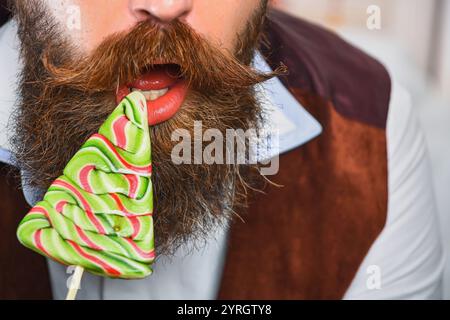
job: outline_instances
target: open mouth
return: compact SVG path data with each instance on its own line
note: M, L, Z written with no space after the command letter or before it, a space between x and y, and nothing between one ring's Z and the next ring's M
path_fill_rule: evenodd
M116 97L118 103L124 99L130 92L137 91L142 92L146 99L147 103L149 125L155 125L168 120L174 116L180 108L184 101L188 91L188 87L186 82L180 75L180 70L178 65L172 64L160 64L151 66L144 71L140 77L131 83L121 86L118 91Z

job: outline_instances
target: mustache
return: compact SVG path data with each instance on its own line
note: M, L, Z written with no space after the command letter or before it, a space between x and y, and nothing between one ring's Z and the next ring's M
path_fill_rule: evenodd
M190 87L202 92L226 93L230 90L236 90L236 83L243 90L247 90L251 87L278 75L285 73L286 69L282 64L275 71L268 73L261 73L242 63L229 51L217 48L197 33L188 25L179 21L175 21L169 25L162 26L150 21L143 21L136 25L131 31L113 34L104 40L93 53L81 59L65 58L64 54L59 54L58 48L49 47L44 51L42 60L48 75L44 80L49 87L56 88L69 86L73 89L89 93L117 90L120 85L130 83L156 64L174 64L179 66L179 77L183 77Z

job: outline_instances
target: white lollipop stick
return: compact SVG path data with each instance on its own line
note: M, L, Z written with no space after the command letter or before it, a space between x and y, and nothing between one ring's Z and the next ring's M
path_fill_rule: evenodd
M75 300L76 298L77 293L80 287L81 280L83 275L84 269L83 267L77 266L74 273L66 298L66 300Z

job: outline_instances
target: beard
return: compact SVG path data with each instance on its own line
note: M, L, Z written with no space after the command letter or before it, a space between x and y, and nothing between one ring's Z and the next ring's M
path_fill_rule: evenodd
M64 167L88 137L95 133L116 106L115 98L118 87L136 79L156 61L167 61L177 65L180 74L189 84L190 91L180 110L172 119L150 128L154 171L153 176L155 206L154 223L156 251L160 254L171 255L181 244L204 242L217 227L226 225L239 208L246 206L248 197L247 187L254 188L260 181L257 165L227 164L174 164L171 159L171 153L175 143L171 139L172 132L178 129L188 130L194 136L194 121L202 121L203 130L217 129L225 135L227 129L259 130L263 113L255 97L254 86L278 74L261 74L250 67L254 51L259 43L266 9L265 0L244 31L238 35L234 52L223 52L200 36L186 24L177 21L163 27L150 21L141 22L130 31L113 35L107 38L90 55L74 54L77 50L69 40L64 37L59 25L49 14L43 1L15 1L13 10L17 21L23 67L20 77L20 100L14 119L14 134L11 143L19 167L26 172L26 184L45 191L53 181L62 174Z

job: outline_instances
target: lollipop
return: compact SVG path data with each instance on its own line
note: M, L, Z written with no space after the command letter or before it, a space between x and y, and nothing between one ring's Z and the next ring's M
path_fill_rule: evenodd
M79 266L95 274L114 278L133 279L147 277L152 271L151 267L155 257L152 210L153 206L151 149L145 96L138 92L133 92L122 101L99 129L98 133L91 136L69 162L60 177L53 182L41 202L37 203L24 218L18 227L17 234L19 241L27 247L65 265Z

